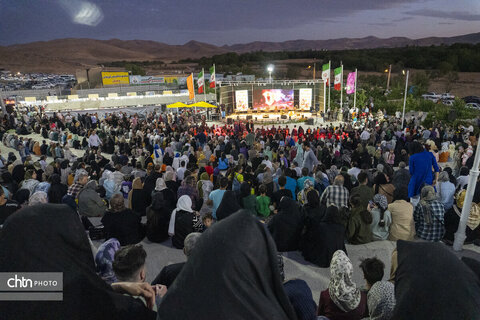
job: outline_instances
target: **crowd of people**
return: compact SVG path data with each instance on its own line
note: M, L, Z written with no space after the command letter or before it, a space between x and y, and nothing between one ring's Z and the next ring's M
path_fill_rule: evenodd
M398 118L367 119L361 128L349 122L339 126L305 127L298 125L262 127L250 121L212 126L188 111L180 114L151 112L144 116L119 112L103 116L85 113L76 115L56 113L50 116L38 111L22 115L13 113L2 118L0 133L3 145L12 149L6 157L0 156L0 258L0 271L64 271L64 303L30 302L22 305L0 301L0 308L13 319L35 314L40 318L75 318L240 319L406 319L476 319L480 317L480 293L479 262L472 259L458 260L447 248L456 233L479 135L472 126L455 128L439 123L430 128L422 127L417 119L406 119L406 127L402 129ZM331 271L330 284L316 303L307 283L300 279L285 279L282 253L299 250L306 261ZM364 288L355 284L346 244L356 245L383 240L397 241L397 248L392 254L390 278L384 281L384 262L367 256L360 266L366 281ZM165 266L150 285L145 282L147 253L140 243L145 239L183 250L188 262ZM480 244L480 185L478 181L466 234L468 243ZM101 217L101 227L92 223L93 217ZM99 248L95 247L90 239L103 240ZM42 141L35 140L30 133L41 134Z

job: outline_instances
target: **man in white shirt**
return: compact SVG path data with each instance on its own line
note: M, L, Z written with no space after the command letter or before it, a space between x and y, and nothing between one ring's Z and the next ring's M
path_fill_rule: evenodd
M182 160L180 164L180 168L176 171L177 175L177 179L180 181L183 181L185 172L186 170L186 162Z
M261 163L266 165L266 167L271 168L269 169L273 171L273 167L272 163L269 159L268 156L265 156L264 160Z
M95 129L89 137L88 142L89 147L93 149L98 149L99 146L103 144L102 143L100 139L96 133Z
M355 181L358 177L358 174L362 171L360 170L362 169L358 168L358 164L355 162L354 161L352 168L349 169L348 172L349 175L355 178Z
M370 134L367 129L363 129L365 130L361 133L360 138L363 142L365 142L369 140L370 138Z

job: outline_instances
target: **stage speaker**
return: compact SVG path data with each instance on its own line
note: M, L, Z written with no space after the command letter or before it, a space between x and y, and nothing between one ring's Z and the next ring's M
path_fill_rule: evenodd
M252 120L253 116L251 115L247 115L246 120Z
M229 125L233 124L233 119L231 118L227 118L227 124Z
M287 119L287 115L281 115L281 119Z
M457 117L457 115L456 110L450 110L448 117L448 121L451 122L453 122Z
M309 125L314 125L314 119L313 118L309 118L308 120L307 118L306 124Z

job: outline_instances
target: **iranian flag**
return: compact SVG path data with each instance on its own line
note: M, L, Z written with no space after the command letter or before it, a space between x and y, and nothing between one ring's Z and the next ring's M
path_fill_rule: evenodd
M322 80L326 81L326 85L327 87L329 86L330 76L330 62L328 63L323 65L322 68Z
M216 84L215 66L216 65L214 65L209 69L210 73L210 80L209 87L211 88L215 88Z
M198 93L204 93L204 70L202 69L203 70L199 73L197 82L198 88Z
M334 69L334 89L338 91L341 90L342 84L342 76L343 66L337 67L339 68Z

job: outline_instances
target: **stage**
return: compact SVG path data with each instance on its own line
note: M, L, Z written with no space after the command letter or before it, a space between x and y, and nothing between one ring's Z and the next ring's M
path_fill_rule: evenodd
M231 123L237 121L248 121L252 120L256 124L277 124L275 123L284 124L298 122L309 122L310 124L323 123L323 119L321 118L320 114L303 111L299 110L295 111L291 110L292 111L276 112L261 112L257 111L243 112L236 112L226 116L226 120Z

